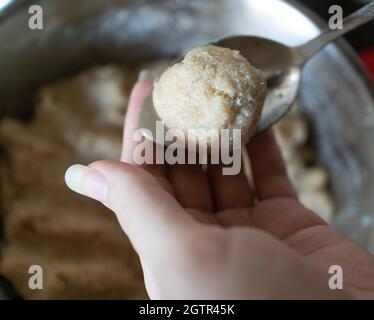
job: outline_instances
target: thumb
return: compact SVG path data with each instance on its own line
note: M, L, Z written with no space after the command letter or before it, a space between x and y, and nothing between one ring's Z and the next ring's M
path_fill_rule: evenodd
M172 195L163 188L155 177L141 168L121 162L111 161L98 161L88 166L74 165L69 168L64 176L67 186L74 191L102 202L115 213L123 229L139 254L144 258L150 254L157 255L162 259L164 251L170 249L170 244L180 241L181 237L187 230L191 231L196 223L191 216L187 215L183 209Z

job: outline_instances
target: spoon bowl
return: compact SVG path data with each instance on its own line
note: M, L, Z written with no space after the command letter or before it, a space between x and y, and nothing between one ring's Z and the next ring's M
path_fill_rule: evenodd
M265 38L253 36L234 36L222 39L210 44L222 47L240 51L241 55L257 68L261 70L267 82L267 86L268 90L261 117L256 132L260 132L270 127L284 117L291 108L297 96L300 85L303 66L307 61L329 43L356 28L374 19L374 1L373 1L345 18L343 22L343 29L327 29L316 38L299 47L289 47L281 43ZM153 106L151 91L144 104L140 114L140 126L143 130L145 137L159 144L165 144L164 138L157 135L156 122L161 121Z
M210 43L213 45L240 51L241 55L249 61L256 67L261 70L267 82L267 94L260 121L257 126L257 132L264 130L280 120L289 111L295 100L299 89L301 77L301 66L294 63L298 53L294 49L286 46L278 42L264 38L251 36L235 36L222 39L216 42ZM158 144L167 144L161 136L157 134L156 126L156 122L161 120L153 107L152 94L151 90L144 103L140 115L140 125L146 138L153 141ZM161 74L152 74L157 79Z

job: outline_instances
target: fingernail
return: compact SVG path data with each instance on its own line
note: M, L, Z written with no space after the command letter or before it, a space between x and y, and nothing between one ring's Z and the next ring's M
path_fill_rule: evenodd
M108 186L106 178L102 175L96 170L79 164L75 164L68 168L65 174L65 181L68 187L72 190L76 192L94 199L101 202L106 202L107 192Z
M146 80L147 79L154 80L156 76L155 73L149 70L148 70L145 69L140 72L138 77L138 81Z

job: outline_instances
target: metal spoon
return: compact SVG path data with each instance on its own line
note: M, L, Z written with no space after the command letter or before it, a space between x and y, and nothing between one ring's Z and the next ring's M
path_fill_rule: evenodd
M343 22L344 28L335 30L327 29L316 38L303 45L296 47L290 47L275 41L259 37L251 36L235 36L219 40L211 44L237 50L250 62L262 71L267 80L268 90L267 96L261 118L256 131L260 132L268 128L277 122L287 114L295 100L300 86L301 75L304 64L313 56L329 43L356 28L374 19L374 0L372 2L345 18ZM144 131L145 137L158 143L165 143L162 141L158 141L156 133L156 121L160 120L156 112L153 107L152 98L152 93L150 93L143 106L140 116L140 127L144 129L149 129L148 133Z

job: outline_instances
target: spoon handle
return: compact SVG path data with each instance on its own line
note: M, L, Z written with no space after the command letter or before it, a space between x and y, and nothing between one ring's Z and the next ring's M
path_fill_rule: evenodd
M304 63L323 48L329 43L334 40L351 31L369 22L374 19L374 0L368 4L350 15L343 20L343 29L339 29L333 30L331 29L327 29L321 33L318 37L313 39L305 44L295 48L298 58L300 64Z

